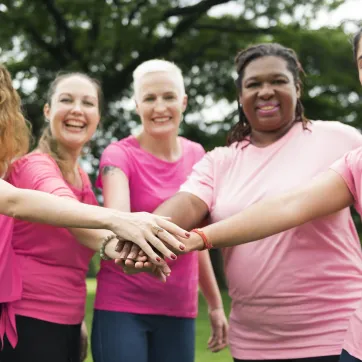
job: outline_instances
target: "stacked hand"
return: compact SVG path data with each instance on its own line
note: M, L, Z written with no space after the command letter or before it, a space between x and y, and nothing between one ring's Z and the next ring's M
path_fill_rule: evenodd
M129 241L124 241L119 244L119 248L117 250L120 254L119 259L116 260L116 264L120 265L126 274L136 274L142 272L150 273L162 281L165 281L172 271L166 263L154 263L152 259L136 244ZM168 245L174 255L202 249L204 244L200 236L195 233L186 234L190 236L186 240L184 235L174 235L172 236L179 241L180 237L184 237L182 245L185 249L179 248L178 250L170 245ZM171 258L169 259L175 260L175 258Z
M167 276L170 270L163 258L164 257L173 260L177 260L177 255L186 251L186 247L183 242L189 238L191 234L169 221L169 218L155 215L143 212L137 213L121 213L114 210L114 217L111 230L122 240L128 241L120 241L118 247L117 251L121 253L120 260L133 260L135 269L146 269L144 271L149 271L156 270L156 276L160 271ZM158 267L155 269L150 263ZM141 249L144 252L139 255ZM127 266L132 268L132 265Z

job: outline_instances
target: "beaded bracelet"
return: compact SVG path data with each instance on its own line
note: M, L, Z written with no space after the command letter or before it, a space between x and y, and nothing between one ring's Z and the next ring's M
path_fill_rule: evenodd
M211 243L208 240L205 234L202 230L203 229L194 229L190 231L196 233L202 238L204 245L204 249L211 249L213 247Z
M99 253L100 251L100 258L103 260L110 260L113 258L111 258L105 253L105 249L107 245L112 239L116 238L118 237L114 234L111 234L109 235L105 237L104 237Z

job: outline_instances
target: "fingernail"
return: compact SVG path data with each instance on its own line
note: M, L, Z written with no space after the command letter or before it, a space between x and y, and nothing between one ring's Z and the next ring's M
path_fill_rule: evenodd
M176 260L177 258L178 257L174 254L171 254L171 259Z
M179 245L179 248L180 250L184 250L185 248L183 245Z
M186 237L190 237L192 235L188 232L185 233Z
M156 257L156 259L159 263L161 260L161 258L157 257Z

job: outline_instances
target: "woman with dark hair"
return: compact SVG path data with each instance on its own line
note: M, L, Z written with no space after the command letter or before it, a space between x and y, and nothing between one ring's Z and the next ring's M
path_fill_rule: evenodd
M188 250L199 250L206 247L230 247L223 249L225 270L232 302L229 328L229 343L234 361L276 360L311 361L338 361L349 320L359 303L362 289L362 256L359 239L348 208L349 203L345 203L338 213L311 221L304 225L269 236L286 228L273 229L272 225L279 223L285 225L288 214L287 209L279 217L274 216L275 208L269 207L265 217L265 208L259 208L252 219L237 214L259 200L285 192L299 185L303 185L322 172L347 152L362 146L362 136L353 128L338 122L309 121L304 115L301 100L300 65L294 52L278 44L259 44L240 52L236 58L240 121L229 134L228 147L220 147L210 152L194 167L193 172L177 194L159 207L155 213L171 216L173 221L187 229L191 229L208 214L214 224L193 231L187 245ZM335 197L334 193L321 193L325 205ZM296 215L304 215L309 209L302 203ZM243 246L238 244L252 240L258 241ZM264 221L263 226L259 221L262 217Z

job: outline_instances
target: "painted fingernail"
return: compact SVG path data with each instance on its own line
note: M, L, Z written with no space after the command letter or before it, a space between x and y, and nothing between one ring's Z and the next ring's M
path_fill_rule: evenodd
M176 260L177 258L178 257L174 254L171 254L171 259Z
M161 260L161 258L157 257L156 257L156 259L159 263Z
M188 232L185 233L186 237L190 237L192 235Z
M179 249L181 250L185 250L185 247L183 245L179 245Z

